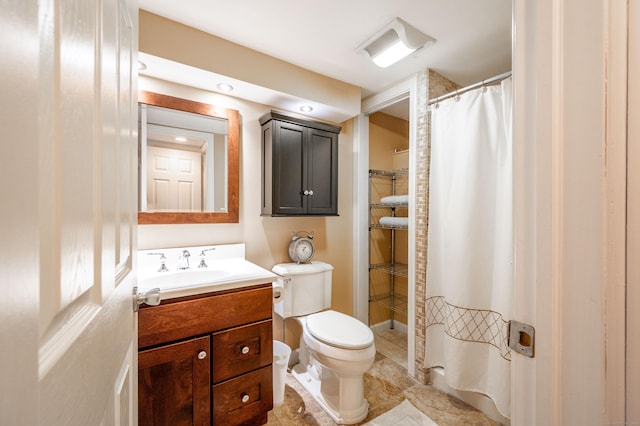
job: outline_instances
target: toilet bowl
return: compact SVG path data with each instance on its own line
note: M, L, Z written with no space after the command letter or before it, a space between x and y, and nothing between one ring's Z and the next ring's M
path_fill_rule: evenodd
M274 311L282 318L295 317L300 324L302 331L298 353L299 362L292 369L292 375L314 398L337 424L353 424L362 421L368 414L368 403L364 397L363 375L373 364L376 353L373 334L369 327L360 321L348 315L329 309L331 297L331 276L332 266L321 262L312 262L308 264L278 264L271 270L279 276L278 282L274 284L274 293L277 286L278 301L274 303Z
M349 316L332 310L297 318L303 329L299 353L300 362L292 371L293 376L312 394L315 399L337 424L351 424L359 422L368 415L368 403L364 397L363 375L373 364L376 353L371 330L361 322Z

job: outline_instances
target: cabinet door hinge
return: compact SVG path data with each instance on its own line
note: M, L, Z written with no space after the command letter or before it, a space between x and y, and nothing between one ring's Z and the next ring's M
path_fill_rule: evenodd
M513 320L509 321L508 341L509 347L516 352L529 357L534 357L535 339L535 330L533 326Z

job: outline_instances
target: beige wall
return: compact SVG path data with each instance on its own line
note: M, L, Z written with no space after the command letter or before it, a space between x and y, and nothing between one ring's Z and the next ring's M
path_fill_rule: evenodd
M288 243L293 233L302 230L314 232L316 248L315 260L320 260L334 265L332 308L351 315L353 298L352 279L353 236L352 215L352 172L353 128L352 120L338 124L343 127L339 137L339 191L338 195L339 217L264 217L260 215L261 189L260 173L261 161L261 148L259 116L273 107L146 77L140 77L138 89L151 91L235 109L240 112L240 218L238 224L138 225L138 249L233 243L245 242L247 259L269 270L277 263L289 262L287 251ZM280 324L275 324L277 337ZM296 340L287 339L288 344Z
M249 83L261 88L274 91L273 96L289 96L310 101L340 117L352 117L360 113L361 87L319 74L204 32L143 10L139 11L139 48L141 52Z
M391 153L396 149L408 148L409 140L409 125L408 121L402 120L384 113L377 112L369 116L369 144L370 146L369 159L370 168L389 170L394 168L394 161Z

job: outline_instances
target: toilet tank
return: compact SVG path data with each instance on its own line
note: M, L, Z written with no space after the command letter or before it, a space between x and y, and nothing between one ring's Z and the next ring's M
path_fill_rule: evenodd
M278 275L278 280L274 284L274 298L274 312L283 318L306 315L324 310L330 307L331 303L332 269L333 265L317 261L302 264L288 263L275 265L271 271ZM279 290L282 295L277 296Z

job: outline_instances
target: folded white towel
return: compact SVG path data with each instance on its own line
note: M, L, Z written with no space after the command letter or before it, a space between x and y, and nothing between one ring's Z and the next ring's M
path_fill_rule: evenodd
M380 199L381 204L394 205L408 205L408 195L394 195L390 196L386 196Z
M401 227L408 227L408 217L390 217L387 216L380 218L380 222L379 220L380 225L386 226Z

